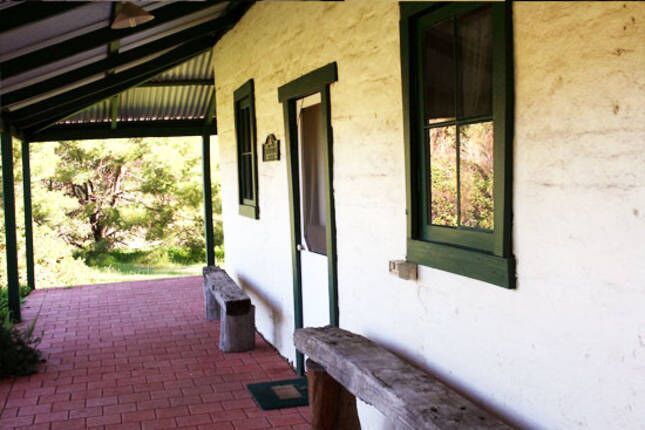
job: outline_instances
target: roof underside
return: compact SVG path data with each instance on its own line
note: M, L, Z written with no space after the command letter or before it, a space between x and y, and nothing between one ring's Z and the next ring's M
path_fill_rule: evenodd
M114 30L109 27L121 4L114 2L0 2L0 105L3 122L11 125L17 134L31 141L43 140L170 135L194 135L214 132L214 82L211 47L230 28L237 22L252 2L238 1L167 1L161 2L133 1L156 17L151 21L133 28Z

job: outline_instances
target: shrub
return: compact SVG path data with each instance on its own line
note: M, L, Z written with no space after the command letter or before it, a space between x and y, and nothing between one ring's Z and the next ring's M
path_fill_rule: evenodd
M224 246L222 245L217 245L215 248L215 255L216 261L218 264L222 264L224 261Z
M17 376L26 376L37 372L41 359L41 354L37 347L41 341L41 337L34 336L35 325L37 318L33 320L24 332L20 332L11 322L8 315L0 324L0 380L8 377Z

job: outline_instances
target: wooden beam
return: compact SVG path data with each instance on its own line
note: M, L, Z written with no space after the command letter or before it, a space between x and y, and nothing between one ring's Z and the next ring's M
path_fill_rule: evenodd
M8 295L8 306L12 320L18 323L21 319L19 281L17 255L17 240L15 210L14 175L13 150L13 138L9 128L6 123L0 140L2 165L3 198L4 208L7 281Z
M75 8L89 4L89 2L25 2L2 10L0 14L0 34L11 30L67 12Z
M148 56L181 44L210 35L214 35L227 29L235 23L232 16L219 18L157 40L114 56L53 77L23 88L8 92L0 96L3 106L10 106L48 93L106 72L112 69L121 67L137 61Z
M177 65L211 48L215 40L209 37L204 39L197 40L181 46L143 64L113 75L100 81L94 82L10 113L10 118L22 129L37 131L43 127L50 125L95 103L115 95L120 92L136 86L150 79L156 75Z
M201 2L177 2L154 10L155 19L149 22L136 27L119 30L113 30L108 26L61 42L0 63L0 74L6 79L36 68L52 63L101 46L126 37L170 22L183 16L191 14L213 6L218 2L208 1Z
M31 290L35 290L35 272L34 261L32 208L31 191L30 158L30 147L28 141L22 139L21 146L22 163L23 179L22 177L23 185L24 219L25 221L25 242L26 258L27 280L28 285Z
M213 135L217 133L215 124L206 127L203 120L160 120L158 121L142 121L120 122L118 128L113 130L108 122L103 123L83 124L55 125L31 136L30 141L34 142L68 140L99 139L120 138L149 137L199 136L206 134Z
M401 359L386 349L377 345L366 338L336 327L327 326L320 328L307 328L295 330L294 341L297 349L325 368L326 372L358 398L375 407L395 424L395 428L403 430L463 428L492 429L511 429L511 427L492 414L425 372Z

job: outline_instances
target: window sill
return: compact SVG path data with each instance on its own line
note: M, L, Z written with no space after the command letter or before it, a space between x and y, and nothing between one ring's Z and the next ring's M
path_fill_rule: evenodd
M505 288L515 289L515 262L513 257L501 257L477 251L437 243L408 239L407 244L407 260L422 265L476 279Z
M239 213L240 215L254 219L259 219L259 211L257 206L255 206L240 204L239 207Z

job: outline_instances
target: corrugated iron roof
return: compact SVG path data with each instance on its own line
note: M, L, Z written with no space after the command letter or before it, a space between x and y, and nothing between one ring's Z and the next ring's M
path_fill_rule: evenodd
M10 123L25 137L36 139L46 130L56 129L63 130L88 126L117 128L121 125L175 123L185 128L192 124L202 124L212 116L214 99L214 83L211 47L243 14L253 2L248 0L212 1L170 2L133 1L156 17L152 22L130 29L114 30L110 27L118 2L31 2L17 1L0 3L0 107L3 121Z
M156 76L142 86L132 88L119 94L119 106L116 117L117 127L119 122L190 120L205 120L214 90L214 81L212 65L212 52L209 50L203 54L172 69ZM112 123L111 101L107 99L97 103L65 119L58 122L58 124L100 123ZM182 83L202 81L209 81L209 86L201 83L186 85Z
M152 81L176 80L181 79L191 80L208 79L213 80L212 53L210 50L208 52L169 70L160 74L151 80Z

